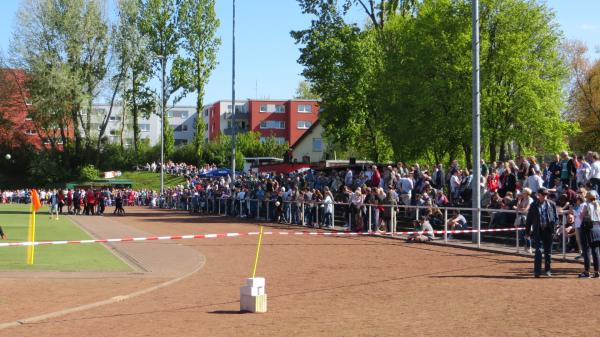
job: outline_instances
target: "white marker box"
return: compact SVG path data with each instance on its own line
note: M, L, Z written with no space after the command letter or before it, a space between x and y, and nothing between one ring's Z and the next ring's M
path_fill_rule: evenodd
M252 287L260 287L265 288L266 286L265 278L261 277L257 277L253 278L247 278L247 282L246 285Z

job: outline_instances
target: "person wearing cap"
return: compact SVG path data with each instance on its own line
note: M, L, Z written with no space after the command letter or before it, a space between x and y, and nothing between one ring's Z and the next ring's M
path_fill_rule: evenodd
M534 267L534 275L537 279L541 274L541 264L542 256L541 249L543 248L544 252L545 272L546 276L551 276L551 260L552 240L554 227L559 221L556 204L547 198L549 191L544 188L539 188L537 195L537 199L529 209L526 220L525 227L526 238L532 238L532 242L535 248Z

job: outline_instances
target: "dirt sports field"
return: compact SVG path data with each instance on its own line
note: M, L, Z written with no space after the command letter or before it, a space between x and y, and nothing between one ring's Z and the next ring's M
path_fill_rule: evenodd
M368 237L351 237L265 236L258 274L267 278L268 314L239 314L239 288L250 274L258 237L246 237L118 244L113 247L136 271L125 273L36 273L0 272L0 336L352 336L600 336L600 280L575 278L581 267L577 264L554 263L555 277L536 279L531 278L531 259L433 245L407 244L398 240ZM77 217L92 234L145 234L166 235L257 231L257 224L232 222L224 217L200 218L177 212L129 208L127 217Z

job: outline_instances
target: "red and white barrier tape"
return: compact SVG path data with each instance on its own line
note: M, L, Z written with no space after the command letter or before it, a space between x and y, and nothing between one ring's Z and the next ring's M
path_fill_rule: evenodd
M201 239L222 238L231 237L254 236L259 234L259 232L246 232L244 233L236 232L230 233L206 234L168 236L159 236L128 238L99 239L77 240L49 241L23 242L8 242L0 243L0 247L23 246L55 245L74 244L105 243L131 242L169 240ZM428 234L428 231L386 232L332 232L300 231L296 232L290 231L268 231L262 233L265 235L285 235L300 236L304 235L311 236L378 236ZM477 230L434 230L433 234L442 234L446 232L449 234L463 234L477 232ZM508 232L512 231L523 230L524 228L520 227L518 228L484 229L479 231L483 233L490 232Z

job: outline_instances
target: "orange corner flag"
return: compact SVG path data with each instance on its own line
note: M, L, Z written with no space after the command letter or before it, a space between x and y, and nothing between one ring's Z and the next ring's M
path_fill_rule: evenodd
M37 212L40 207L41 209L41 201L40 201L38 193L36 189L32 189L31 197L32 207L32 212Z
M32 244L35 240L35 222L36 224L35 214L40 207L41 209L41 204L38 193L36 189L32 189L31 194L31 212L29 221L28 240ZM34 246L29 244L27 251L27 265L34 265Z

